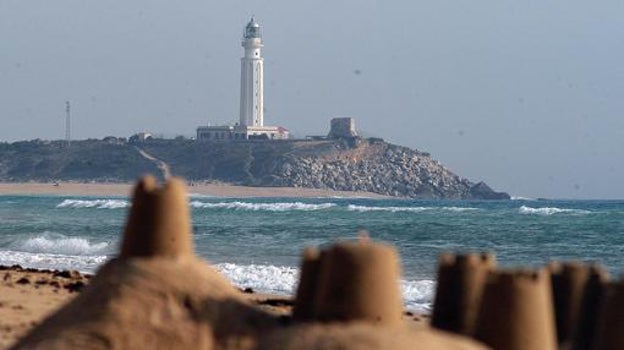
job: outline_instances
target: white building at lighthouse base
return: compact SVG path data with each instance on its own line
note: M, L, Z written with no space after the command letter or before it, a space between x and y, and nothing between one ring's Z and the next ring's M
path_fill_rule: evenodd
M289 138L289 131L283 127L275 126L254 126L227 125L223 126L201 126L197 128L197 141L233 141L256 140L284 140Z

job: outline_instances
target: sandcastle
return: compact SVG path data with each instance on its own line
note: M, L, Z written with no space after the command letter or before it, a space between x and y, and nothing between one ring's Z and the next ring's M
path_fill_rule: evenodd
M13 349L334 349L487 349L476 341L444 332L427 329L417 331L407 327L402 318L402 310L398 280L400 274L397 254L392 247L372 242L340 242L322 252L311 250L305 252L293 321L286 322L281 318L253 307L242 294L214 269L194 255L188 201L183 181L173 178L160 189L153 177L144 177L136 186L119 256L107 262L97 273L88 287L76 298L45 320L16 344Z
M474 337L495 349L569 349L573 350L624 349L624 318L620 310L624 310L624 281L609 283L608 273L600 266L575 262L552 262L547 267L534 270L510 270L496 269L493 256L480 254L456 255L448 253L440 255L438 283L431 326Z
M519 350L523 349L544 350L552 350L557 349L554 312L549 272L545 269L533 270L502 270L494 271L489 277L485 287L475 333L475 338L480 340L496 349Z
M583 296L581 303L580 316L572 346L572 350L586 350L591 349L595 339L599 321L603 307L606 291L609 279L609 275L602 267L594 265L590 265L587 280L584 287Z
M398 257L394 249L385 245L366 241L362 242L342 242L334 245L324 252L313 255L308 251L304 259L302 278L296 299L297 303L294 311L295 319L325 321L341 321L364 320L381 325L400 325L402 321L402 302L398 282L400 274Z
M600 350L607 350L624 349L624 279L610 284L604 289L603 300L596 329L596 333L593 339L591 349Z
M570 342L575 336L581 315L581 307L585 285L589 276L589 269L577 262L567 262L562 264L558 263L552 263L549 267L551 271L552 282L553 298L557 330L557 338L560 346Z
M431 323L433 327L470 336L474 334L484 288L487 276L496 266L495 256L488 254L478 254L456 255L449 253L445 253L440 256L437 282L438 284L434 303L436 306L433 311Z
M561 348L574 349L589 349L593 341L600 310L608 275L600 266L592 265L585 265L578 262L565 262L563 263L550 263L549 268L552 275L552 284L557 330L558 343Z

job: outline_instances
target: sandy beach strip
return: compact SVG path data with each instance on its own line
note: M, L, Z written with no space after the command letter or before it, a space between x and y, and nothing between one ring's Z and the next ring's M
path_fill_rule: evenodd
M360 192L338 191L319 189L284 187L251 187L217 183L194 183L187 183L189 194L194 195L202 195L206 196L240 198L257 197L316 198L347 197L388 198L392 197L368 192ZM130 196L134 183L91 183L69 182L45 183L32 182L20 183L5 183L0 183L0 195L47 195L70 196Z

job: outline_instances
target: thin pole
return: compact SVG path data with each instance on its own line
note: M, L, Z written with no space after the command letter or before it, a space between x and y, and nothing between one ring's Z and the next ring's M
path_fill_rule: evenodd
M71 119L70 106L70 102L66 100L66 117L65 134L66 142L67 146L70 146L71 142Z

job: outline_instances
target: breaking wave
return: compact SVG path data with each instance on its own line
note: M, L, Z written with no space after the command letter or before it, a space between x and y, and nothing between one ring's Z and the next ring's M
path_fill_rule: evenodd
M457 212L476 211L480 210L479 208L467 207L440 207L442 208L437 208L439 209L447 211Z
M69 199L65 199L55 207L60 208L86 208L109 209L127 208L130 204L127 200L110 199L85 200Z
M256 292L294 296L295 291L299 275L299 269L292 267L254 264L250 265L241 265L230 263L220 263L215 266L222 273L234 284L240 288L251 288ZM401 285L405 307L410 310L429 313L430 312L435 288L435 282L431 280L424 280L408 281L402 280Z
M0 255L0 265L12 265L17 264L27 267L46 269L73 269L85 272L93 272L108 259L117 247L109 242L96 242L80 237L70 237L50 232L45 232L37 235L32 235L4 243Z
M61 235L44 234L42 235L28 238L14 242L10 246L12 250L25 252L36 253L75 255L92 255L106 253L110 245L108 242L91 242L85 238L77 237L69 237Z
M296 210L301 211L310 211L327 209L336 206L336 204L332 203L310 204L298 202L282 203L260 203L238 202L226 202L210 203L197 201L193 201L189 204L194 208L225 209L260 211L271 211L275 212L292 211Z
M423 280L407 281L403 280L401 283L405 307L409 310L426 313L430 313L432 310L432 306L436 284L434 280Z
M590 214L591 211L579 209L572 209L552 207L548 207L534 208L526 206L519 207L519 214L530 215L537 215L548 216L558 214Z
M57 269L61 270L70 269L91 273L95 272L100 266L108 260L108 255L88 256L76 256L57 254L8 251L0 251L0 265L10 266L18 264L24 267L43 269Z
M348 205L347 209L350 211L363 212L379 211L392 212L414 212L433 211L437 210L441 211L462 212L479 210L478 208L464 207L382 207L370 206Z
M536 199L528 197L516 196L511 196L511 198L509 198L513 201L535 201Z
M375 211L398 212L420 212L425 211L431 209L426 207L382 207L368 206L352 205L348 205L348 211L365 212Z
M234 284L242 288L251 288L255 291L259 291L265 293L293 295L299 273L297 268L290 267L267 265L258 265L254 264L248 265L239 265L231 263L222 263L216 265L217 269L222 273Z

